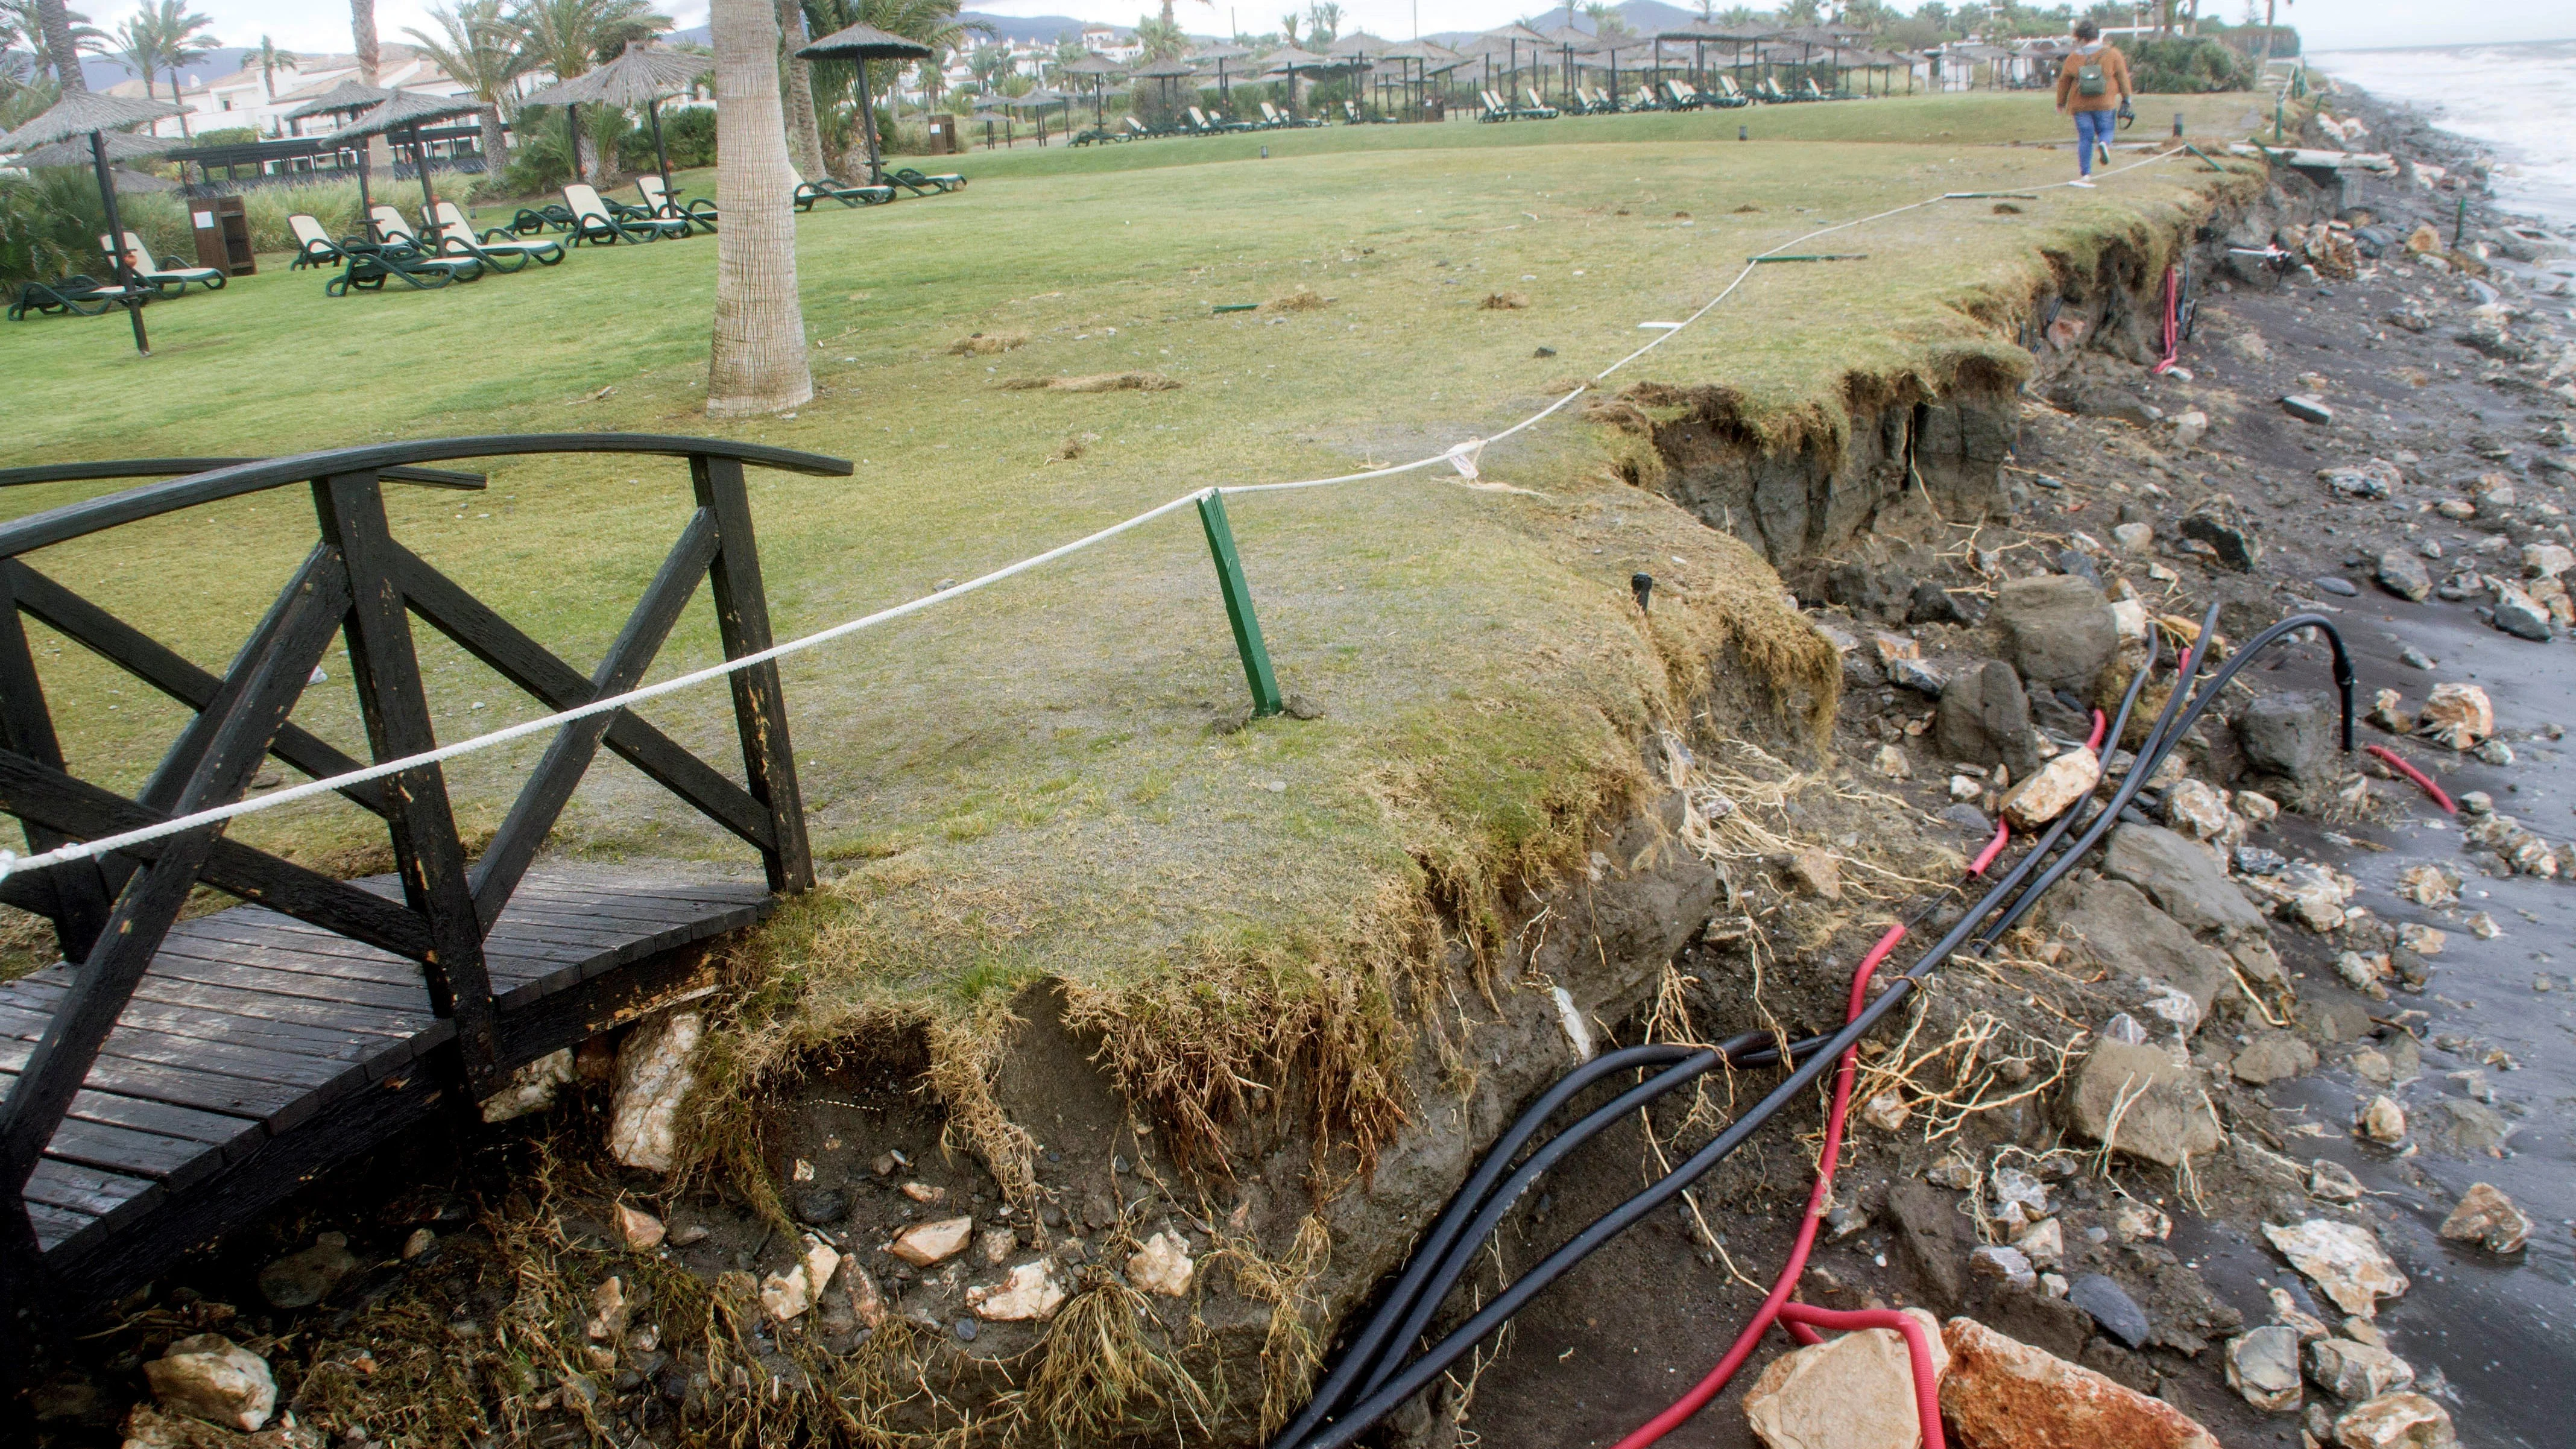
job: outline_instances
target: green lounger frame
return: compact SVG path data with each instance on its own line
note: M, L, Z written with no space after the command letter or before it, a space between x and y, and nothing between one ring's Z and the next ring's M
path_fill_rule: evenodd
M148 300L155 294L148 289L137 289L131 293L83 274L75 274L53 283L23 282L7 313L9 320L22 320L33 315L99 316L133 298Z
M898 198L899 192L891 185L865 186L847 186L827 177L822 182L800 181L793 195L793 204L798 211L810 211L821 200L834 200L849 208L890 204Z
M326 296L341 297L353 290L382 291L389 281L398 280L417 290L439 289L452 283L478 280L488 270L482 261L474 257L431 256L412 246L352 242L345 244L346 262L344 269L326 283Z
M961 190L967 185L967 178L960 174L927 175L912 167L899 167L885 172L888 179L918 195L950 193Z

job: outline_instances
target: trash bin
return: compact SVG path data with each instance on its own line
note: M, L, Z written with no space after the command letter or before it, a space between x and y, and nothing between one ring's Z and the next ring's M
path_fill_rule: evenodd
M220 270L228 276L243 276L255 274L255 257L251 246L243 200L238 195L195 199L189 202L199 265Z

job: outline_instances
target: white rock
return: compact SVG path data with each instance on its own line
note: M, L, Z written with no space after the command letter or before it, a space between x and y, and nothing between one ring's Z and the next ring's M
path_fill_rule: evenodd
M2366 1320L2374 1318L2377 1300L2402 1296L2411 1285L2367 1228L2325 1219L2313 1219L2291 1226L2264 1224L2263 1234L2303 1274L2344 1311Z
M2296 1302L2286 1290L2277 1287L2267 1290L2274 1322L2293 1329L2303 1343L2312 1343L2328 1337L2332 1332L2323 1321L2299 1308Z
M614 1216L616 1229L623 1244L631 1251L648 1252L660 1245L668 1234L665 1224L654 1215L621 1202L616 1207Z
M2100 778L2100 761L2092 750L2080 747L2057 754L2005 795L1999 806L2002 814L2017 830L2034 830L2059 816L2094 789Z
M761 1285L760 1297L764 1307L775 1319L784 1322L800 1317L818 1303L840 1265L843 1257L835 1248L815 1237L807 1236L805 1258L786 1271L768 1276Z
M2418 720L2418 731L2457 751L2469 751L2494 733L2495 723L2492 705L2485 691L2477 685L2461 683L2437 684Z
M539 1111L551 1105L558 1088L578 1079L570 1048L563 1048L524 1064L513 1073L507 1086L483 1100L480 1105L482 1118L486 1123L498 1123Z
M2335 1443L2343 1449L2455 1449L2457 1438L2447 1411L2431 1399L2408 1391L2377 1398L2351 1408L2335 1421Z
M678 1115L683 1100L695 1083L694 1056L703 1033L703 1017L695 1011L674 1011L641 1024L629 1035L618 1054L609 1139L612 1156L624 1165L668 1172L676 1160Z
M2525 577L2535 579L2552 579L2560 577L2576 566L2576 552L2562 545L2551 543L2537 543L2524 546L2521 556Z
M2165 809L2167 822L2177 831L2197 840L2210 840L2226 828L2230 813L2226 799L2215 787L2196 779L2186 779L2166 794Z
M1769 1449L1914 1449L1921 1442L1908 1347L1902 1334L1887 1328L1848 1333L1782 1356L1767 1366L1743 1400L1750 1428ZM1936 1377L1947 1369L1950 1355L1937 1324L1923 1309L1902 1310L1924 1325Z
M2171 1235L2171 1220L2165 1213L2145 1203L2124 1198L2114 1210L2114 1231L2124 1242L2161 1241Z
M2063 1230L2058 1220L2050 1217L2029 1228L2014 1240L2013 1246L2023 1253L2034 1265L2043 1268L2053 1267L2062 1262L2065 1252Z
M1008 1227L997 1226L984 1231L977 1239L977 1253L988 1266L998 1266L1010 1259L1018 1249L1019 1243L1016 1231Z
M895 1256L917 1267L929 1266L945 1260L965 1248L972 1234L973 1222L971 1217L962 1216L917 1225L906 1230L894 1240L890 1250Z
M1892 743L1882 745L1875 756L1874 766L1879 775L1894 780L1904 780L1912 778L1912 770L1909 759L1902 748Z
M219 1334L199 1334L172 1342L162 1358L143 1365L154 1397L164 1411L247 1432L261 1429L275 1408L276 1386L268 1363Z
M1141 1290L1163 1296L1176 1298L1187 1294L1194 1274L1194 1265L1185 1240L1173 1234L1157 1232L1135 1253L1130 1255L1126 1265L1127 1275L1132 1285Z
M2109 607L2120 638L2131 641L2142 641L2145 637L2149 619L2149 612L2143 600L2131 598L2113 601Z
M2365 1189L2349 1170L2329 1159L2320 1158L2313 1161L2309 1176L2309 1190L2312 1195L2326 1201L2341 1202L2358 1201Z
M1948 779L1948 796L1955 802L1963 803L1976 801L1984 792L1984 783L1977 778L1964 774L1954 774Z
M2405 1113L2392 1097L2384 1093L2376 1096L2366 1105L2360 1120L2361 1132L2369 1139L2384 1145L2395 1145L2405 1138L2407 1123Z
M1051 1260L1041 1259L1013 1267L1002 1285L969 1287L965 1298L969 1307L981 1319L1005 1322L1038 1321L1051 1317L1068 1295L1055 1278Z
M2269 1413L2298 1409L2303 1398L2298 1359L2299 1338L2295 1329L2278 1325L2263 1325L2229 1341L2226 1354L2226 1380L2251 1406Z
M2535 1226L2533 1220L2513 1203L2506 1193L2484 1182L2473 1184L2439 1227L2440 1236L2448 1240L2477 1243L2493 1254L2509 1255L2523 1250Z
M2315 1342L2309 1349L2309 1374L2315 1383L2346 1402L2358 1402L2410 1387L2416 1378L2412 1366L2384 1348L2343 1338L2327 1337Z
M2154 531L2151 525L2142 522L2117 525L2111 530L2114 541L2126 552L2133 554L2146 554L2152 545Z
M2234 809L2248 821L2258 825L2268 823L2278 817L2280 810L2278 803L2268 796L2254 791L2238 791L2233 798Z
M1883 1131L1892 1133L1901 1130L1910 1116L1910 1108L1900 1090L1890 1089L1873 1096L1861 1109L1864 1120Z
M2037 1288L2037 1276L2030 1259L2017 1248L1990 1245L1978 1247L1971 1252L1969 1266L1970 1272L1978 1276L1997 1278L2009 1285L2027 1290Z
M610 1275L594 1289L591 1299L592 1315L586 1326L587 1335L592 1341L609 1342L621 1338L628 1326L631 1310L625 1296L621 1277Z

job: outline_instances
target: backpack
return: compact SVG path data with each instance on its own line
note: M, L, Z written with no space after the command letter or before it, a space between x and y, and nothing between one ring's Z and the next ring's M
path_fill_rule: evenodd
M2104 95L2107 90L2107 81L2104 67L2096 61L2084 65L2078 70L2076 90L2081 96L2092 97Z

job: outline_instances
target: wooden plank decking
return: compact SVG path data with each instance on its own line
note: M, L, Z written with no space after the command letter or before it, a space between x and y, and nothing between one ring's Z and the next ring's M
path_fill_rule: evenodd
M63 1282L92 1293L115 1293L291 1191L318 1170L426 1116L438 1104L438 1073L420 1069L423 1057L454 1039L453 1023L435 1017L418 964L260 907L242 907L176 924L128 1003L24 1192L40 1245ZM506 1066L514 1067L665 1002L699 984L681 947L757 921L774 905L765 885L649 868L552 865L530 870L491 929L486 945ZM72 977L60 963L0 986L0 1097L12 1087ZM359 883L391 898L400 894L391 876Z

